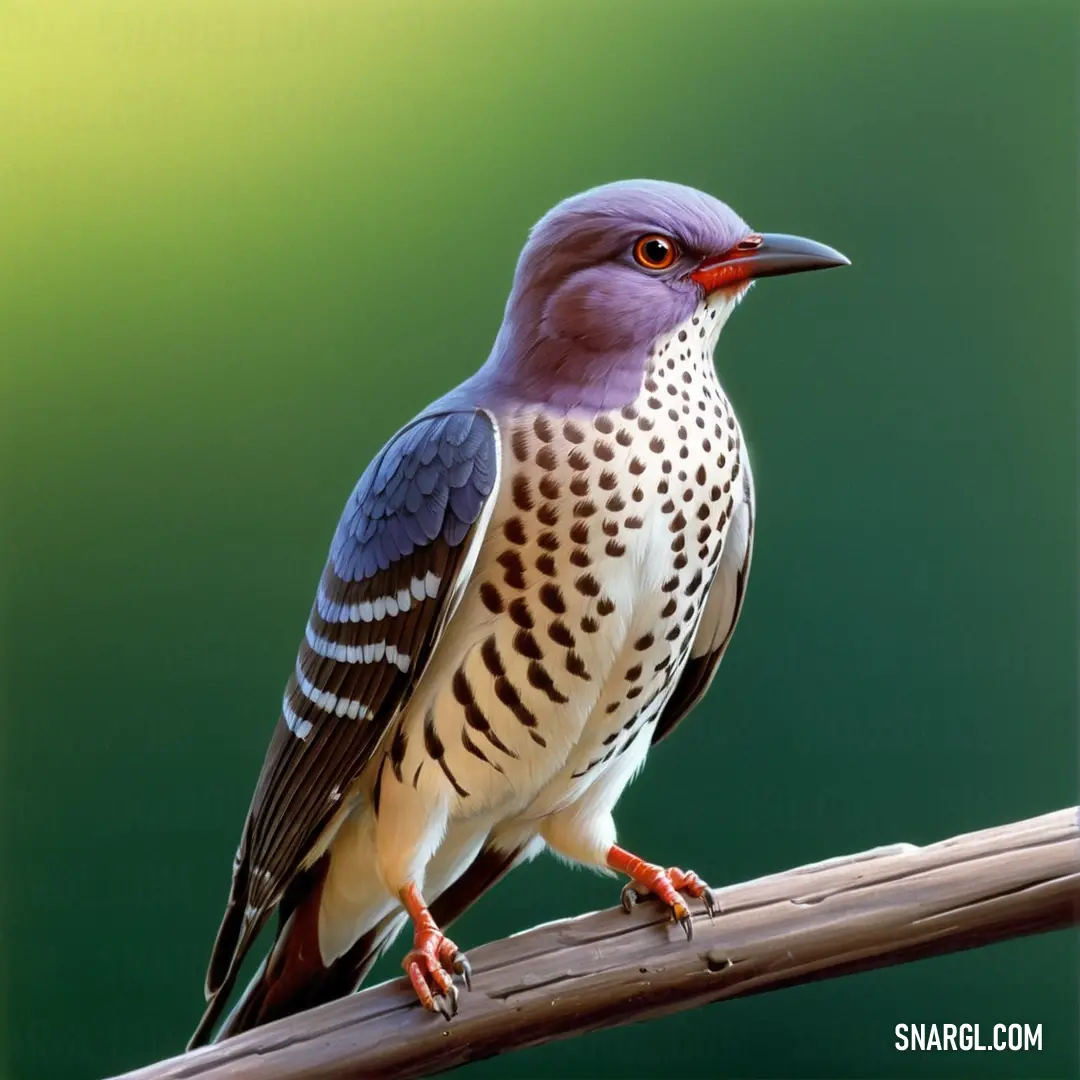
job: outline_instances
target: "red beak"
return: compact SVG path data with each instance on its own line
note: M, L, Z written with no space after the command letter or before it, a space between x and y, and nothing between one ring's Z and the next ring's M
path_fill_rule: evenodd
M722 254L705 259L689 276L708 293L753 279L849 265L850 261L837 251L825 245L803 238L779 234L752 234Z

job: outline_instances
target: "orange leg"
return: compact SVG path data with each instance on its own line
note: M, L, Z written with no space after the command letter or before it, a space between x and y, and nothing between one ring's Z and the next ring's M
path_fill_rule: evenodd
M440 1012L448 1021L457 1012L458 992L453 980L455 974L462 976L467 988L471 990L471 969L467 960L454 943L439 930L415 884L410 882L400 892L400 899L414 926L414 947L404 958L403 967L421 1003L427 1010Z
M693 937L693 926L690 912L679 894L681 891L694 898L702 899L710 920L719 909L713 890L694 872L673 868L666 869L647 862L614 844L607 853L607 864L609 868L625 874L631 879L622 890L622 905L629 912L643 895L651 893L671 909L673 918L681 925L688 939Z

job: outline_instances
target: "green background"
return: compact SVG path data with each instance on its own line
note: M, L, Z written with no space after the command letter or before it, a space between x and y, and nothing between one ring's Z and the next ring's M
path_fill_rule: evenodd
M717 362L749 436L761 509L754 569L744 620L709 698L624 797L618 817L626 846L726 883L899 839L918 843L1071 805L1076 793L1076 14L1071 3L713 2L119 2L0 3L0 401L3 441L4 989L9 1080L96 1077L177 1052L199 1014L204 963L226 892L232 852L338 512L358 473L397 425L486 357L527 227L558 199L599 182L642 174L695 184L731 202L756 228L802 233L844 250L853 269L760 284L723 334ZM714 1007L481 1063L470 1076L1066 1076L1078 1073L1077 938L1061 933ZM543 859L511 877L461 922L463 946L617 900L617 884ZM1042 1022L1043 1054L901 1054L892 1045L900 1022Z

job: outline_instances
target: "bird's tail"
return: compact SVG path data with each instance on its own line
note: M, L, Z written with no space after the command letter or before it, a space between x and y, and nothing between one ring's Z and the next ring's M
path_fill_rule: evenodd
M349 950L326 966L322 961L318 937L319 911L330 858L326 855L291 884L281 904L279 929L273 946L232 1012L227 1017L214 1041L237 1035L260 1025L337 999L355 991L381 954L387 949L408 919L404 911L392 911L357 940ZM444 929L519 862L537 850L527 842L508 850L486 845L462 875L435 896L431 905L432 917ZM223 1012L232 982L230 977L211 995L206 1011L188 1045L188 1050L210 1042L213 1030Z
M303 886L301 895L287 896L282 904L282 916L273 945L244 992L214 1038L213 1031L227 1003L228 985L212 995L202 1018L187 1047L191 1049L238 1034L263 1024L339 998L353 992L405 923L404 912L391 913L358 939L348 951L327 965L323 963L318 938L319 911L329 860L325 858L294 884Z

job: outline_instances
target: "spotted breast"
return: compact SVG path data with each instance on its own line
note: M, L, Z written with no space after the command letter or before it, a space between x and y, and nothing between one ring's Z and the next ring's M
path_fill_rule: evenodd
M455 619L455 649L437 657L422 701L423 731L397 741L395 771L421 788L428 783L444 789L452 805L449 818L494 812L540 818L572 803L614 764L627 781L644 759L655 724L688 656L737 503L749 496L749 477L738 423L712 367L712 347L732 301L720 298L702 303L690 319L654 344L638 399L613 410L555 416L539 407L522 408L501 421L503 486L469 588Z

